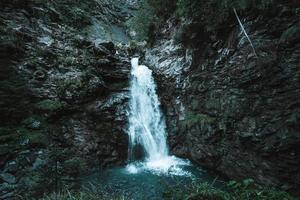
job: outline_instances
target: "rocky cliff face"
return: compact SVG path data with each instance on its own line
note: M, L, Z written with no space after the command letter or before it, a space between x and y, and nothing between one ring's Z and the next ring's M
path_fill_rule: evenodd
M201 29L197 29L197 22L187 21L179 23L171 19L162 31L160 38L153 47L146 52L146 63L151 66L157 75L159 91L168 124L169 144L174 154L184 157L188 157L198 164L218 171L226 175L230 178L239 179L250 177L262 184L279 186L284 189L297 193L300 186L300 142L299 133L300 65L300 37L299 10L296 5L291 2L277 4L276 13L248 13L241 17L253 43L258 56L257 58L247 40L241 31L237 21L234 17L228 19L226 24L219 28L214 32L206 32Z
M74 180L79 176L94 169L125 163L127 156L127 137L126 133L130 63L129 58L135 50L128 45L130 40L123 26L138 1L132 0L92 0L85 2L70 0L51 1L33 0L1 0L0 5L0 134L0 199L15 199L20 195L27 197L37 196L45 190L73 186ZM258 57L253 52L248 42L240 30L235 18L228 18L227 22L213 32L207 32L192 20L178 21L170 19L152 48L145 52L145 61L155 72L164 112L167 120L169 144L173 153L180 156L189 158L199 165L214 169L234 179L253 178L259 183L280 186L284 189L294 191L300 187L299 110L300 89L299 84L300 35L299 13L295 1L278 4L275 13L245 13L243 22L254 44Z
M124 5L124 1L92 1L88 2L70 1L47 1L23 0L21 1L1 1L0 6L0 68L1 72L0 87L1 120L0 135L0 199L13 198L20 194L25 194L32 198L32 193L39 193L46 189L51 190L55 184L60 186L72 183L73 179L96 168L125 163L127 156L127 137L126 132L129 73L130 71L128 38L122 24L128 18L131 7L130 3Z

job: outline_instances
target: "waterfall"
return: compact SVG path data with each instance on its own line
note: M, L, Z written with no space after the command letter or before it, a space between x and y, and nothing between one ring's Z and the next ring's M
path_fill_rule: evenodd
M138 65L138 58L132 58L132 73L131 90L130 88L131 96L131 102L130 100L131 111L129 121L130 152L130 157L133 158L133 149L136 144L141 144L144 149L146 155L146 159L150 161L156 160L168 156L168 151L166 143L166 138L165 123L162 117L159 107L160 104L156 92L156 87L152 75L152 71L144 65Z
M127 166L128 172L135 173L142 169L149 169L153 171L177 174L184 173L178 166L181 165L186 165L189 163L174 156L169 156L169 153L166 140L167 136L165 122L163 116L160 110L160 103L156 91L156 86L150 69L144 65L138 65L138 58L132 58L131 62L132 68L131 72L130 103L129 128L128 132L129 138L129 161L133 162ZM135 155L139 145L142 149L144 157L142 162L136 162L136 157Z

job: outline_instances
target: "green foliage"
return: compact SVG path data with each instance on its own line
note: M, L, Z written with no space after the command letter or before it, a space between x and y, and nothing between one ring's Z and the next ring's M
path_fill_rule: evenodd
M141 3L140 7L129 21L126 22L127 26L132 30L136 32L136 36L133 38L137 40L137 41L141 41L146 40L151 42L155 36L155 33L158 29L166 20L169 17L173 14L176 9L176 0L143 0Z
M285 42L296 38L300 35L300 22L297 22L299 23L295 23L293 26L289 27L286 31L285 30L281 36L280 40L281 42Z
M21 141L24 141L28 140L28 143L33 146L39 146L43 147L48 145L48 138L46 134L44 132L35 130L30 130L23 127L20 127L16 129L16 133L18 133L20 135Z
M44 176L43 178L42 174L36 171L27 171L25 176L22 179L21 177L20 183L24 186L25 186L31 190L41 190L43 186L41 185L43 181Z
M211 32L216 30L226 24L225 22L230 19L234 19L233 9L235 8L238 12L252 12L256 10L266 10L275 5L275 0L207 0L209 1L201 0L144 0L141 7L134 17L128 23L137 33L137 40L148 40L154 37L155 30L165 23L166 19L174 14L179 18L187 18L191 19L203 28L207 32Z
M69 9L67 14L71 17L69 18L75 21L74 25L79 28L81 27L84 27L88 25L91 25L90 17L89 17L88 13L87 13L83 10L79 8L75 8L73 9Z
M13 144L18 143L20 138L20 134L17 132L16 132L13 130L6 128L0 128L0 143L2 144L6 143L7 144Z
M274 4L274 0L211 0L207 1L201 0L177 0L177 14L184 17L188 16L193 17L205 17L205 13L205 9L210 9L210 11L215 12L222 15L227 12L232 12L233 8L235 8L238 10L245 10L258 9L262 10L267 9Z
M201 0L177 0L177 6L176 13L177 17L189 18L201 25L205 31L210 32L222 27L225 23L227 21L234 18L233 11L234 7L238 12L253 12L256 10L265 10L269 8L273 5L275 5L274 0L211 0L207 1Z
M231 181L227 184L229 190L228 194L230 194L229 198L225 199L232 200L236 200L234 199L241 200L295 200L295 198L294 198L288 194L288 193L271 188L263 187L256 187L253 179L246 179L241 182Z
M126 22L127 27L137 34L133 38L139 41L148 40L149 40L151 36L151 34L153 30L150 30L155 28L155 24L159 24L159 19L155 14L153 7L149 5L148 1L143 1L141 7L130 20Z
M119 194L118 192L115 193L112 189L108 192L104 191L102 186L98 185L94 185L91 182L89 186L82 187L82 189L78 190L73 190L71 191L67 189L63 189L63 191L58 193L54 193L50 195L44 196L44 198L39 199L42 200L58 200L56 199L63 200L119 200L132 199L130 198L126 198L123 194Z
M73 157L73 158L66 160L63 165L63 168L66 172L67 173L71 175L76 176L80 174L82 172L87 168L87 165L84 159L79 157Z
M51 112L56 111L62 108L63 106L63 104L59 101L47 99L48 100L44 100L39 102L34 106L38 109L44 111L49 111Z
M63 200L125 200L125 197L113 198L105 198L100 195L90 193L86 192L85 192L72 193L68 191L62 194L57 194L59 195L54 194L50 196L48 196L40 200L58 200L56 199Z
M211 184L205 183L196 184L183 188L170 187L165 193L165 198L175 200L179 199L192 200L296 200L291 196L285 192L270 188L256 188L253 179L246 179L241 182L231 181L227 184L226 190L222 190L215 187Z
M22 121L21 123L28 128L34 129L38 129L40 128L42 119L38 116L31 116L29 117L28 117L23 120Z
M189 112L186 119L185 118L184 124L185 126L192 127L195 125L199 125L203 128L206 124L209 124L215 121L215 118L209 116L205 114L200 114L202 113L197 114L190 112Z

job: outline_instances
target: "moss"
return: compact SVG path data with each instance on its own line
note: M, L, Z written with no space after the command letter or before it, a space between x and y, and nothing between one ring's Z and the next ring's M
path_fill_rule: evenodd
M187 116L187 117L183 123L184 125L189 127L189 128L194 126L195 125L200 124L201 126L202 127L207 124L210 124L214 122L215 120L215 118L213 117L211 117L205 114L200 114L202 113L197 114L190 112L189 112Z
M20 142L21 140L21 134L17 132L13 129L4 128L0 128L0 155L7 155L15 151L16 150L21 148Z
M86 162L83 158L77 157L73 157L73 158L66 160L63 165L63 168L66 172L67 173L71 175L75 175L75 176L80 174L81 173L85 170L87 166Z
M41 173L34 171L29 171L27 172L25 177L21 179L21 183L24 185L25 185L30 188L34 188L39 187L40 183L45 179L43 178Z
M157 16L155 14L155 9L149 4L148 0L144 0L146 1L143 1L141 7L135 14L131 19L126 22L126 27L127 25L128 29L135 32L135 36L134 34L132 35L135 40L139 41L148 40L148 41L153 39L153 34L155 31L157 27L161 22L161 19Z
M63 15L62 16L64 21L70 25L76 28L82 28L92 24L91 17L89 13L87 12L87 8L83 8L91 4L89 4L85 5L85 3L81 4L80 2L77 2L65 0L61 2L62 3L56 5L56 9L61 12L65 14Z
M300 36L300 23L296 23L296 24L292 26L285 31L284 31L282 35L281 34L280 42L285 42Z
M85 85L84 84L83 80L82 80L78 78L74 79L68 79L60 80L62 81L58 84L63 88L70 88L68 87L76 89L77 88L81 88Z
M6 128L0 128L0 143L12 144L19 143L20 137L20 133L17 132L12 129Z
M32 116L28 117L23 120L22 120L21 124L29 128L34 129L39 129L42 123L42 121L41 117L37 116Z
M7 135L10 133L10 129L8 128L0 127L0 136Z
M221 104L220 99L216 98L211 98L206 102L205 103L205 108L210 110L213 109L221 109Z
M191 103L191 108L194 110L198 109L200 104L200 101L196 99L193 99Z
M45 100L41 101L36 104L35 105L35 106L38 110L47 111L51 112L60 110L63 106L63 103L61 102L60 101L47 99L48 100Z
M40 131L33 130L29 130L23 127L19 127L21 128L17 128L16 132L20 135L20 139L23 141L29 140L28 141L28 143L33 146L41 146L43 147L48 145L48 138L46 134L44 132ZM27 143L26 141L25 144Z

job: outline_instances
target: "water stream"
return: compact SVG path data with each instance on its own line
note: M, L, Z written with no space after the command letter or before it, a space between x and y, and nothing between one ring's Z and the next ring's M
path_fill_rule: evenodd
M165 121L160 110L160 103L156 91L156 86L150 69L144 65L138 65L138 58L132 58L131 63L132 67L131 74L131 84L130 93L131 97L130 102L129 131L128 130L129 138L129 159L132 163L127 166L128 171L131 173L137 173L142 170L148 170L154 173L159 173L177 175L188 175L191 173L182 170L182 167L190 164L187 160L180 159L169 155L166 137L167 137ZM143 155L139 157L135 155Z

